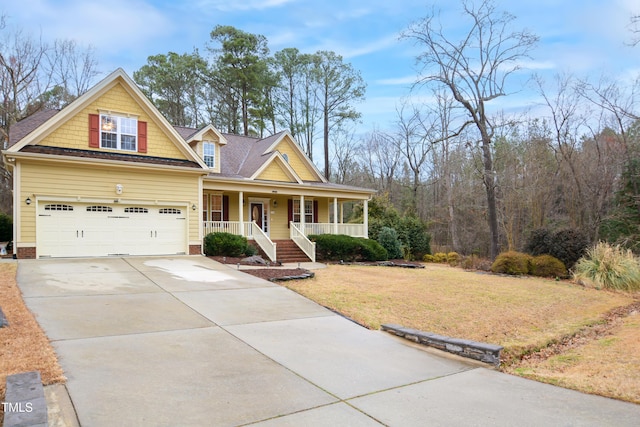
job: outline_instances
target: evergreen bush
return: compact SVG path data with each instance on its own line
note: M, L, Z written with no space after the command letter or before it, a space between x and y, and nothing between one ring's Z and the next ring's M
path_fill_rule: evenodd
M429 254L425 254L423 257L423 261L426 262L432 263L435 262L435 258L434 255Z
M378 235L377 241L380 245L386 249L387 253L389 259L397 259L402 258L402 251L401 244L396 231L392 228L388 227L382 227Z
M12 217L3 213L0 213L0 242L11 242L13 239L13 230Z
M438 263L446 263L448 259L447 256L447 254L442 252L438 252L433 255L433 262Z
M459 254L456 252L450 252L448 253L447 254L447 263L452 266L457 266L460 262L461 258Z
M529 265L532 258L530 255L514 251L500 253L491 267L491 271L495 273L514 275L526 275L529 271Z
M558 259L550 255L545 254L536 256L531 259L530 264L529 274L540 277L567 277L567 270L564 264Z
M417 217L413 216L407 216L402 218L398 228L396 228L400 240L409 253L404 258L413 259L422 259L425 254L430 254L431 250L430 245L431 237L427 230L427 225Z
M205 235L204 244L204 251L207 256L217 256L240 257L249 253L256 254L255 248L249 249L249 246L245 237L224 232L216 232Z
M330 261L378 261L387 259L387 251L377 241L370 239L352 237L347 235L338 235L322 234L320 235L309 235L308 238L316 243L316 255L318 259Z
M534 230L529 237L525 250L533 256L547 254L560 260L568 268L572 268L575 264L585 253L590 243L587 235L580 230L567 228L558 230L553 232L545 228Z
M631 250L625 249L619 246L612 246L603 242L601 242L588 250L586 256L580 259L575 266L574 273L574 279L579 283L585 286L597 288L604 288L628 291L636 291L640 290L640 265L638 261L634 256Z

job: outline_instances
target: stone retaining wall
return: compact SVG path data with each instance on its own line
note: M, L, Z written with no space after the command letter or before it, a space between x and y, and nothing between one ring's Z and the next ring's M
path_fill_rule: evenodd
M404 327L400 325L388 324L383 324L380 329L412 341L465 357L473 359L496 366L500 365L500 353L503 347L496 345L449 337Z

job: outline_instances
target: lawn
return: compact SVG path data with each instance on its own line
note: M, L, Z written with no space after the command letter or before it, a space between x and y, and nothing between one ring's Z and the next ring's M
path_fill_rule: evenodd
M584 288L571 282L527 277L509 277L469 271L442 265L428 264L425 269L410 269L383 267L330 265L327 269L316 270L315 278L301 281L287 282L286 286L373 329L377 329L383 323L393 323L438 334L496 344L504 346L502 370L584 391L640 403L640 379L638 375L640 358L640 321L633 315L605 333L613 335L601 341L595 333L593 342L571 349L560 364L552 359L532 359L523 366L522 356L578 333L582 333L603 324L606 315L610 310L637 302L639 296ZM605 382L596 377L602 372L610 372ZM618 384L627 384L623 391L614 392ZM591 367L586 367L586 360L597 360Z

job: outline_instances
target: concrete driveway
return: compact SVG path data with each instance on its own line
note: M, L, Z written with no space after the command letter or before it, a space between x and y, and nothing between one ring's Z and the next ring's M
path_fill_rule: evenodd
M579 393L515 377L415 347L381 332L369 331L286 289L199 256L19 261L18 282L25 300L52 341L68 379L67 388L81 426L229 426L249 424L267 426L373 426L476 425L507 426L574 425L578 426L638 425L640 406Z

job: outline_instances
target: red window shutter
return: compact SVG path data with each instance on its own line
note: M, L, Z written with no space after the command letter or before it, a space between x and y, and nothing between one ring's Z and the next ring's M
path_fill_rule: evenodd
M100 148L100 131L99 127L100 118L98 114L89 114L89 148Z
M318 200L313 200L313 221L314 223L318 223Z
M139 121L138 122L138 152L142 153L146 153L147 151L147 122Z
M293 201L292 199L288 199L288 216L287 227L290 228L290 222L294 221L293 220Z
M223 213L223 221L229 221L229 196L227 195L223 195L222 197L222 201L223 207L222 205Z

